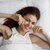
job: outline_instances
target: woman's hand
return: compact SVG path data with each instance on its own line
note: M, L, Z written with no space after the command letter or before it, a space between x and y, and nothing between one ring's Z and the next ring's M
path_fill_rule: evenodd
M18 21L18 24L21 25L22 24L23 25L25 21L25 19L19 14L13 14L10 18L16 21Z
M41 26L35 26L33 29L34 33L37 33L44 34L45 32L42 28Z

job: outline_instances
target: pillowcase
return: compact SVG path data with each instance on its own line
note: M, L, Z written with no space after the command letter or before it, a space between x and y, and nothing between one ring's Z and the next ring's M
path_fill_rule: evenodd
M32 6L36 7L40 10L40 14L41 14L40 18L37 23L36 26L41 26L44 30L45 31L49 34L47 35L50 35L50 31L49 20L49 0L37 0L39 1L35 0L26 0L27 4L27 6ZM36 33L38 34L34 34L36 35L47 41L45 37L43 35ZM33 33L33 30L30 31Z
M49 17L50 17L50 0L49 0ZM49 18L50 19L50 18Z
M5 2L16 1L24 1L22 0L0 0L0 2Z
M6 2L0 3L0 13L13 14L19 10L20 9L27 6L27 4L25 0L20 1L22 0L20 0L16 0L18 1L10 2ZM0 23L2 23L3 25L4 21L2 21L6 18L0 18Z
M8 2L10 0L0 0L0 2Z

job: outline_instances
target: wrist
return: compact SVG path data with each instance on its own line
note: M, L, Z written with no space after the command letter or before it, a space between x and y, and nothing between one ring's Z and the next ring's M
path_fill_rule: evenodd
M14 14L10 14L8 18L11 18L11 20Z
M42 34L45 35L46 33L44 30Z

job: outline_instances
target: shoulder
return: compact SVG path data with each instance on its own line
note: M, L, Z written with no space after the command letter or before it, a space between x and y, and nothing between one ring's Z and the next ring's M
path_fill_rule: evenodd
M6 30L8 29L11 30L8 26L1 24L0 25L1 29L5 31Z
M8 26L1 24L0 25L0 31L5 39L6 39L12 35L12 31L11 30Z
M32 42L33 43L34 43L40 40L41 38L33 34L30 34L30 38Z
M8 39L7 37L8 40L12 35L12 30L8 27L6 25L6 30L5 31L7 35Z
M12 34L12 30L8 27L9 26L3 25L5 29L5 33L4 31L3 35L5 39L9 39L11 36Z

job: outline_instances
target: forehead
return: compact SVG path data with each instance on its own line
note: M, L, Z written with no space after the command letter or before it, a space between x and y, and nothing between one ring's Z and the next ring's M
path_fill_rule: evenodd
M31 14L28 14L24 16L25 19L29 19L28 18L33 22L37 22L37 20L36 16Z

